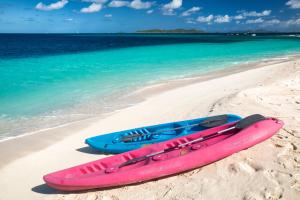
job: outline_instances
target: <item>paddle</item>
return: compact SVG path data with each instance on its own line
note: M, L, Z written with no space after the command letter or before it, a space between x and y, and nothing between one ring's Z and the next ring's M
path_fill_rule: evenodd
M208 118L199 123L190 125L177 127L172 129L163 130L159 130L149 134L135 134L127 136L124 136L120 139L124 142L130 142L134 139L145 135L154 135L162 133L171 131L178 130L190 127L201 126L206 128L210 128L222 125L228 122L228 116L226 115L220 115L218 116L208 117Z
M161 151L156 152L143 156L131 159L123 163L116 168L110 168L107 170L107 174L108 173L114 172L114 170L142 161L154 156L171 151L178 148L184 147L187 145L206 140L211 138L225 133L229 131L234 129L241 130L246 128L253 124L266 119L265 117L259 114L253 114L255 115L251 115L243 119L236 123L236 125L218 132L202 137L196 139L188 142L177 145L176 146L167 148Z

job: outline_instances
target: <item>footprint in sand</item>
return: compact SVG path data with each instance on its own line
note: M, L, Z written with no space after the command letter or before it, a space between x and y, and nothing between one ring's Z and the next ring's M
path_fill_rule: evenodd
M63 195L58 198L58 200L118 200L120 199L116 196L112 195L102 195L98 193L88 193L86 194L75 194Z
M96 200L119 200L119 198L117 196L113 195L105 195L100 198Z
M294 165L294 162L292 158L288 155L283 155L279 156L277 160L278 164L280 164L283 168L288 169L292 169Z
M298 155L297 154L299 148L298 147L299 145L295 143L289 143L282 148L284 149L280 151L277 156L277 163L281 165L284 168L291 169L295 167L297 168L300 167L300 156ZM294 156L290 156L293 155L294 153Z
M263 170L263 167L257 163L252 159L250 158L246 158L244 161L240 162L239 163L239 168L244 171L248 173L252 173Z
M273 186L269 185L267 189L266 187L263 192L264 199L271 200L277 200L282 198L284 190L280 183L277 179L281 176L283 175L286 176L291 177L292 175L286 172L275 171L275 170L270 169L268 170L264 170L264 176L270 180L274 185Z
M295 143L291 143L292 147L293 145L293 150L296 151L297 151L299 146L300 146L300 144Z
M235 163L229 164L228 169L228 171L232 173L236 173L240 171L242 171L250 174L253 173L263 170L264 168L253 160L254 159L248 158L247 158L242 161L236 164Z
M91 194L88 194L87 197L81 199L84 200L100 200L101 199L100 195L98 195L95 193Z
M265 199L270 200L277 200L282 198L283 193L283 189L280 187L274 187L276 188L271 189L273 190L265 189L264 194Z
M249 192L247 193L246 193L242 199L245 200L261 200L265 199L258 194Z
M100 194L94 193L90 193L85 196L81 196L83 197L79 200L103 200L103 198Z
M65 195L60 195L58 199L59 200L79 200L80 198L80 196L75 194L69 194Z
M291 184L291 188L292 188L297 191L300 192L300 174L296 174L292 177L294 177L293 183Z
M179 177L191 178L191 176L195 175L193 174L198 174L202 169L203 168L200 168L187 172L180 174L179 173Z
M235 164L233 163L228 166L228 171L231 173L235 173L239 172L239 167Z
M283 148L287 146L288 145L289 145L288 141L285 140L285 136L280 135L276 135L276 136L277 137L272 139L273 143L275 146L275 147L279 148Z

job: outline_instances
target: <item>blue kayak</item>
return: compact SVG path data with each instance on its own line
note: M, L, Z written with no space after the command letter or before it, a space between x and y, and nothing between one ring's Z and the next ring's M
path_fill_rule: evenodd
M100 151L104 153L112 153L114 154L129 151L140 148L147 145L164 141L201 131L228 123L237 121L241 119L241 117L236 115L228 114L226 115L221 115L215 116L182 121L168 123L138 128L116 132L97 136L86 139L85 142L91 147Z

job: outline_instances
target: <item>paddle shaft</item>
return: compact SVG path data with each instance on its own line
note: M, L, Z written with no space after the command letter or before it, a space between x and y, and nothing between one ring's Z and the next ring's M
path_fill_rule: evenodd
M228 131L235 129L235 126L228 128L217 132L203 137L201 137L191 141L177 145L176 146L167 148L161 151L156 152L140 157L129 160L120 165L119 165L118 169L119 168L132 164L139 162L151 157L164 153L168 152L177 148L181 148L187 146L185 145L194 144L192 143L203 141L209 139L218 135L220 135Z

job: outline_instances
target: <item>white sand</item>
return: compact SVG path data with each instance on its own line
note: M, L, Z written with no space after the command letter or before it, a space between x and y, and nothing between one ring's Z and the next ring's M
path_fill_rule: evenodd
M62 200L73 199L86 199L90 200L111 199L247 199L300 199L300 58L295 58L278 64L273 64L212 79L166 90L150 97L144 101L133 106L123 109L104 119L85 122L51 130L43 133L4 142L0 144L2 162L0 166L0 200L21 199L58 199ZM43 185L42 176L47 173L103 157L103 155L79 152L75 150L87 151L83 142L85 138L98 134L147 125L217 114L223 113L235 113L243 116L256 113L277 117L286 123L284 129L270 139L254 147L207 166L175 176L132 186L128 186L107 190L98 190L80 193L68 193L62 194ZM65 131L64 137L58 137Z

